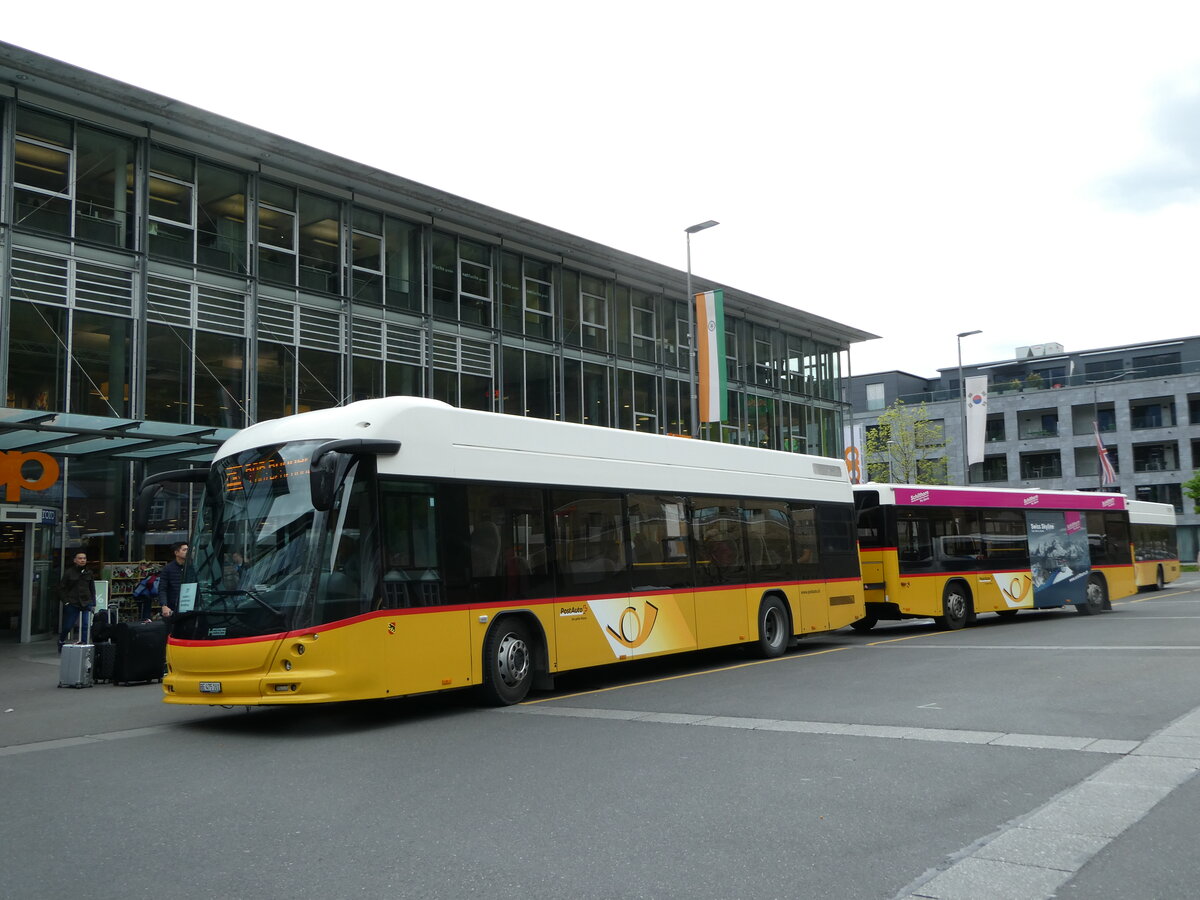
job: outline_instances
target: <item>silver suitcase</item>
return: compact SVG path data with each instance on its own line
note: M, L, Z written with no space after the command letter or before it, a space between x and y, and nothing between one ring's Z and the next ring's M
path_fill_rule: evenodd
M82 688L90 687L94 685L93 671L95 651L94 645L90 643L65 644L61 649L59 687ZM84 616L88 615L85 611Z

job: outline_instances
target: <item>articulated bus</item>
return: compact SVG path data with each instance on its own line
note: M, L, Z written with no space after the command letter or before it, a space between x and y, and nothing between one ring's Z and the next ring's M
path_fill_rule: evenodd
M1161 590L1166 584L1179 578L1181 570L1176 531L1176 519L1174 507L1170 504L1136 500L1129 500L1128 504L1134 553L1134 564L1137 587Z
M259 705L388 698L476 685L494 705L517 703L567 670L704 648L744 644L767 657L778 656L799 636L839 629L864 615L850 484L843 461L456 408L437 401L392 396L265 422L241 430L220 448L210 469L161 473L144 481L136 517L144 528L155 493L167 482L204 482L204 491L181 593L181 609L169 638L164 700L176 704Z
M854 487L861 561L866 597L866 616L852 627L867 632L879 621L931 617L940 628L959 629L986 611L1009 617L1024 609L1050 609L1070 605L1086 616L1111 608L1111 600L1136 592L1130 542L1128 502L1122 494L1065 491L868 484Z

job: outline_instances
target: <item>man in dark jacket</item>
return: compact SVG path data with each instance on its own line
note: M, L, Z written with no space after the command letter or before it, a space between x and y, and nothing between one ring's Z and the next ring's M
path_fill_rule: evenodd
M87 554L81 551L74 555L73 562L64 571L59 587L59 595L64 605L58 647L60 652L70 633L78 622L80 625L80 637L83 642L87 641L89 619L88 612L95 607L95 593L94 576L87 567Z
M169 622L174 615L178 613L181 586L187 554L189 548L187 542L178 542L172 545L174 559L166 564L161 571L159 582L159 593L162 617Z

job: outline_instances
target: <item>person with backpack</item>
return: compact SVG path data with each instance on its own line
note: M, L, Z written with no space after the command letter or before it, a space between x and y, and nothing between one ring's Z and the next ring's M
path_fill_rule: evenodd
M150 619L152 615L152 608L156 603L159 592L160 573L154 572L145 576L135 587L132 593L132 597L138 604L138 615L141 620L145 621Z

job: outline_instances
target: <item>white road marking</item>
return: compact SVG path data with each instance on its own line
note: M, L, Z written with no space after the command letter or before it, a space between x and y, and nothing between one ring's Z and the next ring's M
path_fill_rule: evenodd
M1057 735L1039 735L985 731L699 715L537 704L511 707L499 712L529 715L601 719L634 722L889 739L930 741L1060 751L1064 750L1116 755L1117 759L1037 809L956 853L945 867L922 876L897 896L906 900L958 900L981 897L993 900L1049 900L1082 866L1200 770L1200 706L1143 741Z

